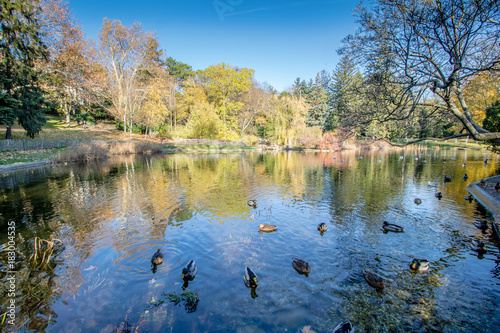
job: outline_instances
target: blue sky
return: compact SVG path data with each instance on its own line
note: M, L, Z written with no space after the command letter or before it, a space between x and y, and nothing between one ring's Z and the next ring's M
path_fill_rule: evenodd
M69 7L73 14L89 37L96 39L104 17L121 20L126 26L139 21L146 30L155 31L162 49L166 51L167 55L190 65L195 69L201 69L223 62L240 67L247 67L255 70L255 78L260 82L267 82L280 91L289 88L297 77L308 80L315 77L316 73L324 69L330 72L335 68L339 58L336 51L342 45L341 40L346 36L355 32L357 26L352 11L357 4L357 0L303 1L291 2L287 1L213 0L161 1L113 0L109 1L85 0L69 0Z

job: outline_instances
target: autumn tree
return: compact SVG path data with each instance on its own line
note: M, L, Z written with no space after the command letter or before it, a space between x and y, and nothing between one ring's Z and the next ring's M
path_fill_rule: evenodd
M111 111L114 116L119 117L123 119L124 137L128 127L132 136L132 128L134 121L134 117L139 111L146 96L146 90L143 85L145 80L140 80L141 71L145 71L149 65L159 62L159 57L162 51L158 51L158 44L151 32L144 32L139 22L129 26L125 26L118 20L110 20L105 17L99 36L99 44L102 62L107 71L109 79L108 84L109 91L113 105Z
M83 107L97 101L98 80L96 76L99 70L98 65L94 62L93 49L90 44L85 38L85 34L70 13L67 3L63 3L59 0L41 0L41 7L40 20L45 41L48 47L50 57L44 68L46 75L45 85L47 90L61 113L65 115L68 127L70 123L70 116Z
M256 119L259 115L264 114L269 104L269 95L268 91L269 87L265 84L260 84L254 80L251 85L248 91L242 98L243 106L239 118L238 123L240 130L240 138L243 138L245 133L254 123Z
M204 88L209 102L214 105L223 123L224 139L228 139L228 131L235 132L239 130L238 119L244 104L238 100L244 93L248 92L251 86L254 70L246 68L236 68L222 62L221 64L210 66L204 70L199 75L199 81Z
M361 27L359 32L346 38L345 45L340 52L351 56L366 68L378 66L390 73L387 77L392 88L398 87L388 99L389 112L393 118L405 119L420 106L427 106L451 114L461 122L465 130L476 139L481 140L500 138L500 132L491 133L483 128L474 120L468 105L464 91L468 79L475 75L499 70L500 50L500 3L495 0L435 0L431 1L413 0L371 0L364 6L360 5L356 12Z
M43 114L46 103L44 99L44 93L39 84L41 72L37 68L37 63L46 60L48 55L46 47L41 38L37 16L39 9L34 2L21 0L0 0L0 32L1 36L0 43L0 125L7 125L6 139L12 139L11 128L16 120L26 131L28 136L32 138L40 131L45 121Z

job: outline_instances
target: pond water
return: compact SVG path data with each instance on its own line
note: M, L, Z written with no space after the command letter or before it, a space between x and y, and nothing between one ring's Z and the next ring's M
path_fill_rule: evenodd
M183 154L125 159L89 166L73 165L31 170L5 175L0 178L1 273L4 280L7 269L7 224L13 220L16 228L16 327L6 326L15 331L42 332L123 332L125 322L132 331L147 332L330 332L342 321L351 320L357 331L390 332L498 332L500 325L500 260L498 244L490 229L483 231L473 226L476 220L491 220L491 215L477 202L464 200L467 184L500 173L498 157L481 150L432 150L415 147L410 150L322 153L295 152L228 154ZM386 279L386 287L381 291L368 286L363 277L363 269L371 269ZM182 268L194 258L199 272L183 294ZM413 258L427 258L431 264L428 273L411 273L408 266ZM252 291L244 285L243 276L246 265L258 275L259 287ZM298 274L292 267L293 256L308 261L312 270L307 276ZM380 229L384 220L404 227L404 233L385 233ZM151 257L158 249L162 249L165 262L152 270ZM471 242L477 238L485 242L487 252L481 255L471 249ZM278 226L277 232L259 234L259 223L269 223ZM2 314L10 301L2 283ZM316 228L323 221L329 229L321 235ZM250 198L259 201L256 209L247 205ZM41 240L56 240L52 250ZM197 293L198 303L187 300ZM451 183L442 182L445 175L452 178ZM484 164L484 153L489 154L488 164ZM435 197L436 191L442 192L442 200ZM413 202L417 197L423 201L419 206ZM175 303L172 294L180 297Z

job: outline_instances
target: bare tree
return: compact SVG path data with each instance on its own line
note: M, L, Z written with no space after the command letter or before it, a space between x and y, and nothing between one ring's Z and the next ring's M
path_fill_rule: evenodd
M129 27L125 26L119 21L111 21L105 17L99 36L99 43L103 64L107 70L109 78L109 89L111 98L113 105L112 114L123 119L124 129L124 136L126 135L127 125L132 135L132 127L135 115L142 105L146 94L139 79L140 70L147 66L155 55L157 43L150 32L145 32L138 22Z
M374 74L378 71L391 74L386 76L391 82L385 82L393 88L400 87L388 99L387 108L392 117L406 117L421 106L428 106L451 114L463 124L465 130L477 140L500 139L500 133L490 133L473 121L463 91L469 79L477 74L500 70L500 3L496 0L370 0L367 6L359 5L356 12L361 26L359 32L346 38L345 45L339 52L349 54L364 64L366 69Z

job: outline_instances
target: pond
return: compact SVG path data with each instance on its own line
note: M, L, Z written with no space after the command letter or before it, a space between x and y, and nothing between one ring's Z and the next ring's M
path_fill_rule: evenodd
M433 150L416 147L406 150L323 153L290 152L230 154L182 154L112 160L96 165L71 165L31 170L4 175L0 178L1 273L4 282L8 271L16 271L16 297L9 298L2 283L2 315L12 299L17 307L15 326L3 325L13 331L38 332L200 332L331 332L338 323L349 320L358 331L389 332L496 332L500 326L500 258L497 241L490 229L480 230L473 225L476 220L492 220L491 215L476 201L465 201L467 184L500 173L498 157L481 150ZM363 276L363 269L373 270L385 279L385 288L379 291L367 284ZM15 224L16 261L13 267L8 267L8 224ZM431 263L427 273L412 273L408 267L413 258L425 258ZM191 259L197 263L197 276L186 285L181 278L183 268ZM243 276L247 265L258 275L258 288L252 289L245 287ZM308 275L298 274L291 265L294 257L306 260L312 269ZM381 228L384 220L404 227L401 233L384 233ZM470 248L473 240L483 240L487 251L479 254ZM164 255L163 263L152 268L151 257L160 248ZM259 223L276 225L279 229L270 233L259 233ZM328 230L321 234L317 229L318 223L326 223ZM249 199L258 200L255 208L246 204ZM442 199L435 198L435 192L442 192ZM421 205L414 204L414 198L421 198ZM445 175L451 178L451 182L442 182Z

